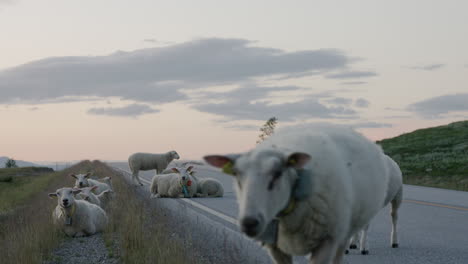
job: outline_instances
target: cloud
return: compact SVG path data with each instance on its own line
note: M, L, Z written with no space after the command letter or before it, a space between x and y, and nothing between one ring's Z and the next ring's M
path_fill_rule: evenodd
M349 108L341 107L328 107L322 104L315 98L307 98L297 102L278 104L272 104L264 102L254 102L254 103L244 100L232 100L222 103L211 103L194 105L193 107L201 112L205 112L223 116L227 118L238 120L265 120L273 116L274 116L284 121L291 121L302 120L312 118L355 118L356 112Z
M35 111L39 110L39 107L32 107L27 110L31 111Z
M347 72L343 72L332 74L326 75L326 78L331 79L345 79L364 78L377 76L377 73L369 71L345 71Z
M370 104L371 103L367 100L363 98L357 98L355 102L355 106L361 108L367 108Z
M343 82L339 84L346 85L356 85L367 84L367 82L359 81L352 81L348 82Z
M300 90L301 88L297 86L276 86L272 87L258 86L254 84L250 84L248 85L244 85L230 91L226 92L206 92L199 94L202 98L203 101L208 100L223 100L246 101L253 101L261 99L265 99L269 97L273 92L283 92Z
M328 103L342 105L350 105L352 103L352 99L340 97L334 97L334 98L326 100L324 100Z
M154 113L158 113L160 111L159 110L151 108L150 106L142 104L133 104L123 107L118 107L114 108L110 107L104 108L92 108L88 110L88 114L97 115L117 116L126 117L137 117L141 115Z
M432 64L428 65L418 66L410 67L410 69L418 70L431 71L433 71L439 69L445 66L445 64Z
M354 123L350 125L351 127L356 128L388 128L394 126L391 124L387 123L369 122L357 122L359 123Z
M437 118L441 115L446 114L453 112L461 112L468 111L468 93L460 93L458 94L454 94L444 95L427 99L410 105L407 108L407 110L418 113L420 115L426 118Z
M271 76L285 76L297 74L311 75L333 71L348 67L352 60L340 51L332 49L307 50L292 52L288 52L278 49L252 46L253 42L243 39L230 39L208 38L162 47L143 49L128 52L120 51L104 56L60 57L47 58L0 71L0 89L2 93L0 103L39 103L69 97L83 98L88 97L106 98L111 96L139 102L164 103L187 99L180 89L195 89L223 84L237 84Z

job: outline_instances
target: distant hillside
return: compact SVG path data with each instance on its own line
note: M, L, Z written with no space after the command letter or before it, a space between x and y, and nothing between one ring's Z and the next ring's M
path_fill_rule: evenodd
M383 140L376 142L382 146L386 154L392 157L400 166L404 175L405 182L411 184L418 184L422 185L455 189L468 191L468 121L461 121L442 126L418 130L389 139Z
M13 158L15 160L18 167L43 167L43 165L39 165L34 163L29 162L20 160L17 160ZM0 168L4 168L5 166L5 164L9 158L10 157L2 156L4 157L0 157Z

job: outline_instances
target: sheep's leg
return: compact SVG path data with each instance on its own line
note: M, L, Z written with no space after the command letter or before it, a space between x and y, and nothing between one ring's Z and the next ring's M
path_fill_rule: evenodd
M359 234L360 232L359 231L357 232L352 236L350 240L349 249L356 249L357 247L358 242L359 244Z
M134 183L138 183L141 187L143 185L140 180L139 177L139 171L132 171L132 180Z
M268 250L270 255L272 258L274 263L277 264L292 264L292 256L287 254L283 252L277 247L274 245L266 244L265 246Z
M360 242L360 246L361 254L365 255L369 254L369 249L367 239L367 233L369 226L369 224L365 226L361 232Z
M333 263L334 260L337 255L337 254L339 247L337 243L330 239L324 241L322 245L317 251L313 253L310 259L310 263L313 264L329 264Z
M395 197L391 202L391 211L392 223L391 240L391 244L392 248L398 248L398 241L397 230L398 210L402 201L402 188L401 188Z
M345 250L346 252L347 250L347 244L345 244L343 245L338 247L338 249L336 253L335 258L333 263L335 264L339 264L342 263Z

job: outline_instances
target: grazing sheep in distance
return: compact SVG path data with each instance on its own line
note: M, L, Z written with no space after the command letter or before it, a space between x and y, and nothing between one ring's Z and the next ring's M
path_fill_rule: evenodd
M186 169L173 168L174 173L168 174L161 174L153 176L152 183L150 189L151 193L152 193L151 197L160 197L183 198L181 197L189 198L193 197L196 193L197 187L196 181L192 180L192 177L190 176L190 172L193 167L191 166ZM185 187L186 193L184 190Z
M53 218L54 224L64 231L68 236L75 237L80 237L94 234L103 230L107 224L108 220L107 216L103 209L96 205L83 200L75 200L74 195L78 194L82 190L70 188L60 188L54 193L49 193L49 197L54 197L58 198L58 203L53 212Z
M203 157L208 163L234 175L237 199L239 204L239 222L242 232L253 239L261 241L268 250L275 263L292 263L292 255L311 255L311 263L329 264L341 264L350 237L363 227L377 214L385 200L388 183L387 167L382 150L375 144L353 130L333 125L315 125L310 127L294 128L287 130L280 130L258 145L251 151L235 159L231 156L215 155Z
M385 155L386 161L388 165L387 167L388 171L387 172L389 176L389 182L388 186L387 193L383 207L384 207L391 202L391 211L390 211L392 220L391 243L391 248L396 248L399 246L397 232L398 210L402 202L403 197L403 188L402 173L397 163L392 159L389 156ZM369 253L369 248L367 238L367 234L369 225L366 225L361 231L356 233L351 239L349 248L353 249L357 248L357 243L360 243L360 248L361 254L366 255Z
M84 174L70 174L70 176L76 179L74 188L80 188L96 186L98 187L92 191L96 194L100 194L102 192L112 188L108 184L101 182L97 180L89 179L90 174L92 173L88 173ZM110 182L110 178L109 176L109 180Z
M129 166L132 173L132 180L142 186L143 185L140 180L138 175L140 170L144 171L149 170L156 170L156 175L162 172L172 160L181 158L176 151L170 151L163 154L139 153L135 153L129 156L128 161Z

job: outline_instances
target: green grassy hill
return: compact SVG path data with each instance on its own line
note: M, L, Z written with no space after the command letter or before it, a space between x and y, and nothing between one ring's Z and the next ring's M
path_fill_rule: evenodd
M445 188L468 191L468 121L461 121L442 126L418 130L389 139L383 140L376 142L382 146L386 154L390 156L399 164L404 176L404 183Z

